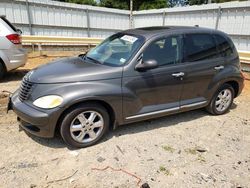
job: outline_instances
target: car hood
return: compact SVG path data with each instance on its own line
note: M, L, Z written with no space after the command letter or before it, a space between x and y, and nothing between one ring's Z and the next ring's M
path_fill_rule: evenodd
M35 83L59 83L74 82L91 81L109 79L120 78L122 74L122 67L113 67L105 65L89 62L80 57L73 57L69 58L63 58L41 66L31 71L25 76L28 81Z

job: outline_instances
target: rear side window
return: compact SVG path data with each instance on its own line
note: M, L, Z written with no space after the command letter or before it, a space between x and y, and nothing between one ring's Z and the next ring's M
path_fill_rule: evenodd
M234 52L232 47L226 38L220 35L215 35L215 38L217 43L220 56L224 57L232 55L233 53Z
M218 57L216 45L215 41L212 35L208 34L186 34L184 38L184 61L188 62L192 62L205 60L212 59Z
M3 16L1 17L0 18L1 19L15 32L17 32L17 30L7 19Z

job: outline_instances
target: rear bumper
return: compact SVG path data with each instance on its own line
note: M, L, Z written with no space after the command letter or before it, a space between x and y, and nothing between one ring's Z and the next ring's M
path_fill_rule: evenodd
M27 53L25 49L19 48L21 49L16 49L4 50L6 54L7 58L5 59L8 59L8 62L5 62L5 64L8 72L9 71L15 69L19 67L24 66L27 60Z
M237 94L238 95L234 97L237 97L241 94L244 87L245 81L244 82L244 77L242 77L238 82L239 88L237 89L239 89Z
M58 113L55 109L53 110L41 111L34 108L19 100L17 92L15 92L11 98L11 105L9 105L13 111L17 114L20 125L23 129L32 134L37 136L42 137L50 138L54 136L54 133L58 117L59 117Z

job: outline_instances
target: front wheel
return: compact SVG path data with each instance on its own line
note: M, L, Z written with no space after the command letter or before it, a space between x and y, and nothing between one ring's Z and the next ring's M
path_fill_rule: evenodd
M99 141L104 135L108 130L109 124L109 116L105 108L100 105L96 104L83 104L75 107L70 110L64 118L61 125L60 132L63 139L68 145L74 147L81 148L93 145Z
M231 85L227 84L224 84L215 94L209 105L208 105L206 109L211 113L215 115L219 115L224 114L229 111L230 108L233 102L234 96L234 90Z

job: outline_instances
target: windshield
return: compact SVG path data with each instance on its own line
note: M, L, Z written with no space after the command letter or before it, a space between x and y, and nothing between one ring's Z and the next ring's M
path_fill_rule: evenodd
M120 66L124 65L137 50L141 47L144 42L144 38L141 36L137 36L119 33L109 37L96 47L94 48L86 54L86 58L99 63L108 65L113 66Z

